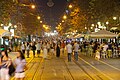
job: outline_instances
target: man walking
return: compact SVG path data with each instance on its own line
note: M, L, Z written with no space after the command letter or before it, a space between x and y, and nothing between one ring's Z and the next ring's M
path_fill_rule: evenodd
M37 53L38 57L40 57L41 45L41 43L39 41L36 46Z
M68 62L71 62L71 58L72 50L72 46L69 42L66 47L66 48L68 55Z
M74 58L77 62L78 60L78 56L79 44L76 42L75 41L74 48Z
M33 43L31 47L32 47L33 55L33 57L35 57L35 53L36 49L35 43Z

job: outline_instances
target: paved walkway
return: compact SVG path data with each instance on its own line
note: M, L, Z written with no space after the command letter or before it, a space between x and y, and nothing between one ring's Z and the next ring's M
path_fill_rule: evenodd
M61 55L60 58L56 58L55 56L48 56L47 60L42 58L42 52L40 57L32 58L32 52L31 54L31 58L26 58L28 63L27 66L28 66L28 70L26 71L26 75L25 80L119 80L120 76L119 75L120 73L119 68L120 66L118 64L120 63L117 63L117 66L112 65L114 66L112 67L113 66L109 66L114 63L115 65L116 63L116 59L114 60L110 59L111 60L107 60L110 65L107 65L105 60L102 60L104 63L101 62L96 60L93 58L82 55L80 55L79 60L79 61L75 62L77 61L72 60L72 62L68 62L67 59L67 55ZM11 56L15 56L13 53ZM110 70L111 74L109 74L108 70L109 72ZM14 78L10 79L13 80L14 80ZM117 61L119 60L118 58ZM115 61L115 64L114 62ZM113 72L115 73L112 73Z

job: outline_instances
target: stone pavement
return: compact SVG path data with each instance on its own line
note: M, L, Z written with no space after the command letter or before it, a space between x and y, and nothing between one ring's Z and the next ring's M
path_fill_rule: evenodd
M40 57L38 57L32 58L32 52L31 54L31 58L26 58L28 62L27 66L28 68L29 69L25 72L26 74L25 80L119 80L120 77L119 76L120 71L115 69L116 68L110 67L110 66L106 64L107 62L107 61L111 61L107 64L114 64L112 63L117 64L113 62L115 61L115 62L119 60L120 59L116 59L112 60L112 59L109 60L104 61L106 60L100 60L104 62L106 63L104 63L103 63L94 59L94 58L89 57L82 55L80 55L79 60L80 61L74 61L72 58L72 62L68 62L67 59L67 55L65 54L66 55L61 55L60 58L58 58L54 55L55 56L51 56L49 55L47 59L43 59L42 56L43 54L41 53ZM119 62L118 65L113 67L119 68ZM16 56L12 54L11 56L15 57L13 56ZM108 73L111 72L111 74ZM13 77L12 80L14 79ZM84 62L85 61L87 62ZM113 72L115 73L112 73Z
M74 62L67 62L67 56L61 56L60 58L56 58L54 55L54 57L46 59L40 58L34 58L28 65L29 69L30 70L26 71L26 76L25 80L79 80L81 79L86 80L90 80L90 78L81 70L83 69L81 69L77 66L76 65Z

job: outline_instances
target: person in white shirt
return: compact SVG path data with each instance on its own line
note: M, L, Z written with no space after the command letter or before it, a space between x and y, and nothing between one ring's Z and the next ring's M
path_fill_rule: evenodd
M47 57L47 52L48 54L47 47L47 43L45 41L43 44L43 58L46 59Z
M47 42L47 48L48 54L50 51L50 44L51 43Z
M68 62L72 61L71 60L72 48L72 46L69 42L66 47L66 48L68 55Z
M25 54L25 50L26 48L25 43L24 41L21 47L22 53Z
M103 47L103 51L107 51L108 47L108 45L106 43Z
M79 44L76 42L75 41L74 48L74 58L77 62L78 60L78 56Z
M105 44L103 46L103 54L102 54L105 59L107 56L107 52L108 46L109 45Z
M39 58L40 55L41 47L41 43L39 41L36 46L37 54Z

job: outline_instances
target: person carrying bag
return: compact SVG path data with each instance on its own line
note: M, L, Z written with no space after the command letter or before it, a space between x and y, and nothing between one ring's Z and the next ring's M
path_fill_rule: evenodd
M18 80L16 79L24 80L25 76L25 71L27 70L26 61L24 55L21 51L17 51L16 53L17 57L14 62L15 66L16 66L15 75L15 79Z
M15 69L13 65L12 66L12 62L8 55L7 51L3 51L1 52L2 56L0 59L0 69L1 67L0 72L0 80L10 80L10 76L14 73Z

